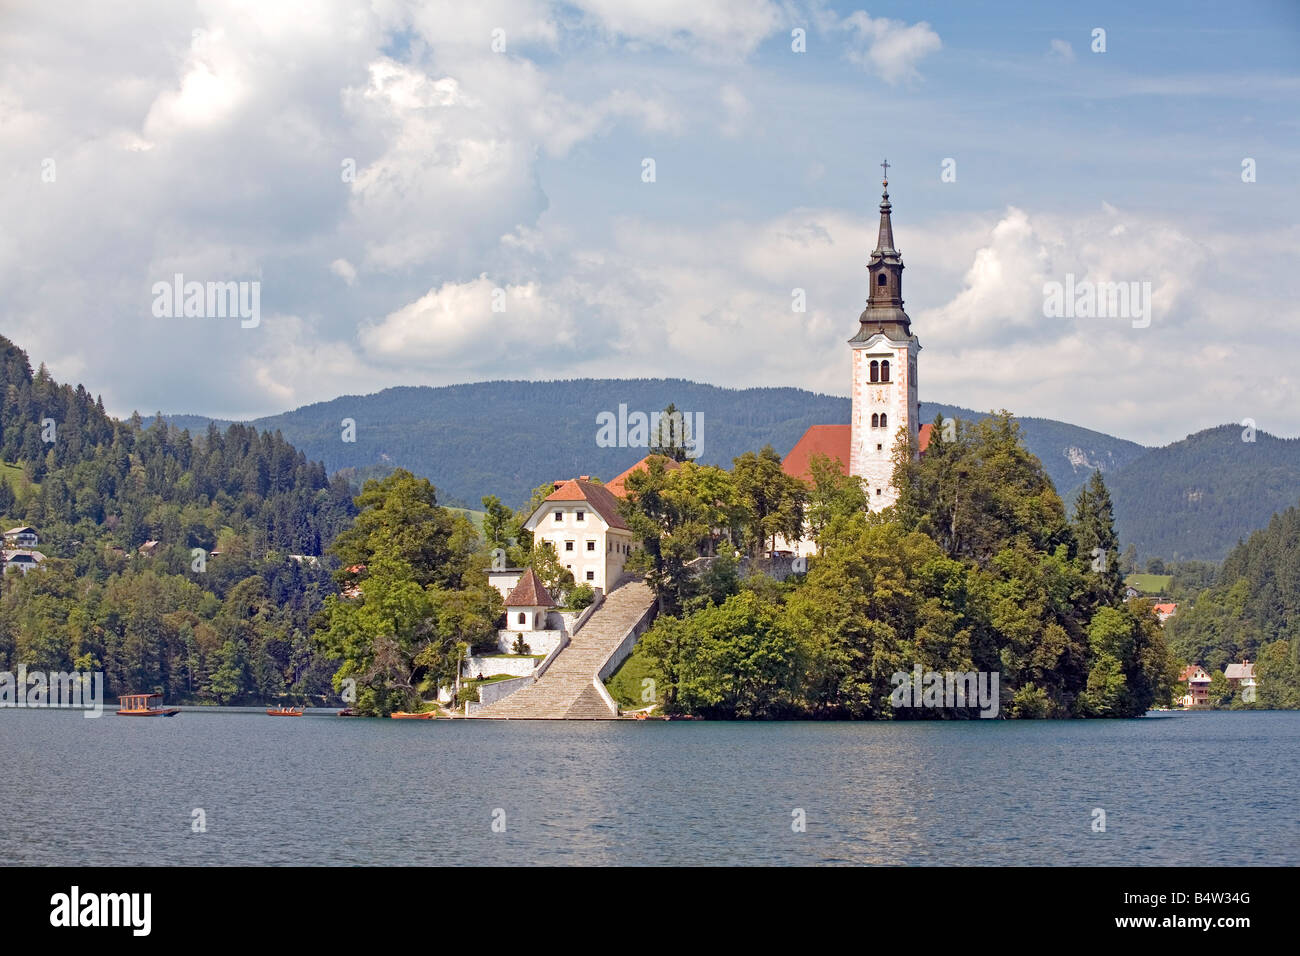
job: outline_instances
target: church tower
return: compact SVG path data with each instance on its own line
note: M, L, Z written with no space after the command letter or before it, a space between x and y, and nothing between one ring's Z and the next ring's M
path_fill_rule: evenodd
M852 352L852 410L849 472L863 478L872 511L878 511L897 502L897 491L892 482L894 445L900 434L907 434L915 453L918 440L918 417L917 360L920 346L902 306L901 277L904 266L893 239L886 161L882 165L885 172L877 247L871 254L867 264L870 288L865 310L860 315L858 332L849 342Z

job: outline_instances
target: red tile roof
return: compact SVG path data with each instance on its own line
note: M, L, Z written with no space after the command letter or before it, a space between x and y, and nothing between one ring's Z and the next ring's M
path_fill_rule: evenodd
M587 501L610 527L625 530L630 530L618 512L619 499L604 486L580 478L563 481L556 490L544 500L548 502L556 502Z
M533 568L529 567L504 601L506 607L554 607L555 603Z
M847 474L850 459L851 425L811 425L783 461L783 470L788 474L806 481L811 480L810 463L814 455L823 454L840 464L842 471ZM920 452L924 453L928 447L933 426L929 423L919 427L918 443Z
M664 455L648 455L607 483L604 487L617 497L626 498L626 479L633 473L639 470L648 470L649 464L653 460L661 460L668 471L679 469L680 463Z

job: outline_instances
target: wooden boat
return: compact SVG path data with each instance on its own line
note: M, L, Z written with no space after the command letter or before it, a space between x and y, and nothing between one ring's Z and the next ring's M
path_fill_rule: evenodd
M406 719L425 720L436 719L439 715L435 712L423 712L419 713L401 712L394 712L389 715L391 719Z
M291 717L302 716L304 712L303 708L288 706L286 707L275 707L267 708L266 713L271 716L287 716Z
M177 708L168 708L151 705L151 701L162 699L163 695L158 693L144 694L122 695L119 699L119 708L116 713L123 716L173 716L181 711Z
M354 709L349 707L341 710L335 715L339 717L356 717L360 715Z

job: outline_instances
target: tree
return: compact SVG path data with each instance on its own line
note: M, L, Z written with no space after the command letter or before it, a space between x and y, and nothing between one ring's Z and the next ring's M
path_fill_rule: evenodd
M678 410L671 402L662 412L655 427L657 432L651 436L651 445L657 452L677 462L684 462L688 460L686 442L690 426L689 417Z
M513 538L517 538L519 531L518 523L513 512L501 503L496 495L488 495L481 499L485 514L483 520L483 529L486 546L490 549L506 549Z
M799 636L807 702L814 715L829 717L886 718L916 714L897 714L890 703L893 673L910 673L918 663L926 670L971 670L970 629L962 613L967 600L966 569L960 562L947 558L931 539L917 532L906 532L896 523L871 522L865 515L855 515L810 569L805 582L787 600L787 618L791 632Z
M1049 551L1071 539L1062 503L1039 460L1024 448L1018 423L1004 410L974 424L957 419L953 438L945 440L941 421L937 421L925 456L918 459L905 451L895 455L894 483L899 490L898 510L905 527L931 535L953 557L983 565L1018 539L1034 550Z
M1122 601L1124 584L1120 566L1119 543L1115 528L1112 502L1100 472L1095 470L1076 496L1073 516L1070 523L1078 558L1089 571L1093 582L1092 597L1096 604L1117 604Z
M824 546L822 536L834 520L868 512L869 508L868 497L861 478L847 474L841 463L832 460L826 455L818 454L811 457L809 467L812 484L809 491L806 511L809 530L818 543L819 552Z
M670 617L658 621L642 639L646 653L665 677L665 712L725 718L780 716L794 711L797 691L797 645L777 607L764 603L754 592L742 592L727 599L722 605L708 607L683 620Z
M768 444L758 453L748 452L733 460L733 478L737 502L748 513L747 530L753 554L757 556L763 552L765 541L770 541L771 549L775 549L775 537L780 535L793 542L802 536L807 489L802 481L784 472L780 458Z
M417 478L405 469L397 469L380 481L368 480L355 500L359 512L352 526L337 537L333 550L344 566L369 565L379 553L387 554L410 568L416 582L422 585L435 584L442 587L457 587L475 564L477 534L469 520L438 505L436 490L427 479Z
M533 569L547 589L554 594L566 591L574 585L575 580L571 571L562 564L552 542L544 540L535 544L528 553L525 566Z

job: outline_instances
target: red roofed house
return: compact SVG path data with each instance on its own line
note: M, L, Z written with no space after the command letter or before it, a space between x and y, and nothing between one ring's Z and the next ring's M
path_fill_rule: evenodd
M520 631L538 631L546 629L548 612L556 604L532 567L525 571L516 585L505 599L507 630Z
M1162 624L1176 613L1177 607L1177 603L1161 603L1154 605L1152 609L1161 623Z
M901 294L902 260L893 240L891 211L886 178L882 197L877 247L868 258L869 296L855 336L849 340L852 360L851 419L850 424L811 426L782 462L786 474L808 480L811 457L820 453L840 462L846 473L862 478L871 510L882 510L897 502L897 490L892 484L894 444L900 433L907 435L919 454L929 443L930 425L920 425L917 377L919 341L912 332ZM815 543L806 538L792 546L800 555L815 551Z
M555 549L561 564L573 573L575 580L607 593L620 582L627 558L639 543L618 512L619 498L606 487L582 476L557 483L558 487L525 523L524 528L533 533L535 541L549 541Z
M1211 676L1198 665L1189 665L1179 674L1178 681L1187 683L1187 693L1178 700L1182 707L1199 707L1208 705Z
M682 465L677 461L664 455L650 455L645 457L604 485L610 492L621 499L627 496L626 481L632 473L642 470L648 470L649 464L652 460L658 460L662 462L666 470L670 471L679 469Z

